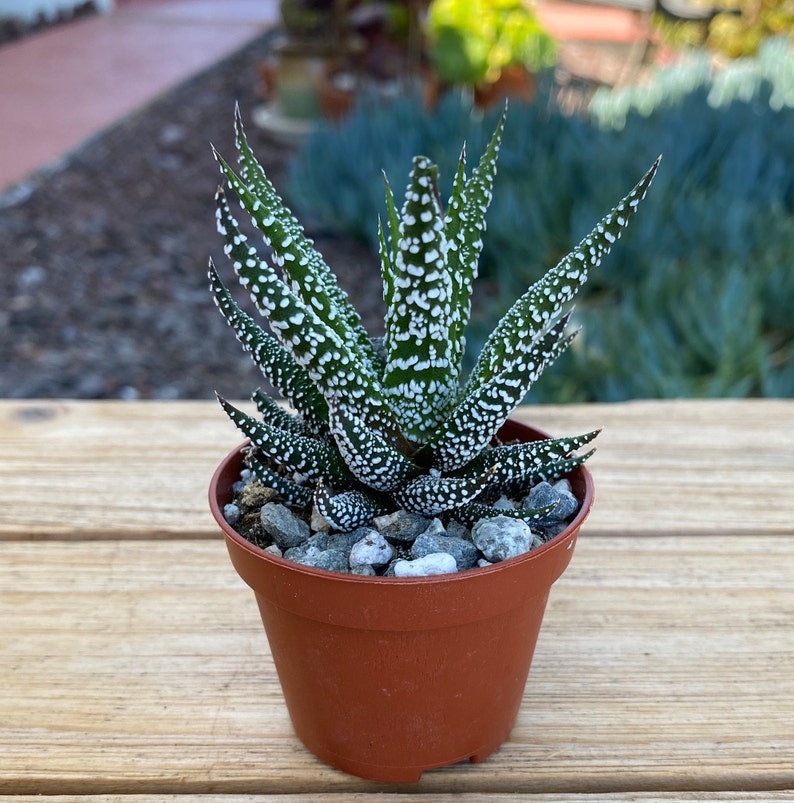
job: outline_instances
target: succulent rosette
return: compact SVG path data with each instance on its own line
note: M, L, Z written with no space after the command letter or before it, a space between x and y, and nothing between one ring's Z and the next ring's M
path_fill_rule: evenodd
M384 338L371 339L328 265L276 192L250 148L237 111L236 134L239 174L216 153L223 177L262 236L269 252L262 257L240 230L222 188L217 191L217 224L238 278L269 325L269 332L240 308L210 263L211 288L217 305L268 381L290 405L290 411L259 390L252 396L260 415L252 416L219 397L228 416L250 440L249 466L261 482L273 488L289 505L318 510L336 531L350 531L385 513L399 509L471 523L506 511L490 505L497 497L521 495L540 480L555 480L586 460L593 451L579 453L599 432L523 443L499 443L496 433L524 398L543 370L569 346L575 334L566 332L570 302L628 224L655 175L659 159L633 188L567 256L535 283L514 303L489 336L469 376L462 375L465 336L506 115L502 116L480 161L468 176L463 149L445 209L440 200L437 168L426 156L415 157L401 208L386 181L386 220L379 222L379 253L386 309ZM547 508L513 510L508 514L530 520L548 514Z

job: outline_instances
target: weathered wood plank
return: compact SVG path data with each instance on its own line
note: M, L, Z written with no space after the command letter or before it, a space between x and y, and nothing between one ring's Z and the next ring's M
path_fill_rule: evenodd
M206 507L206 486L219 459L239 442L237 434L213 402L46 402L0 401L0 539L142 537L155 535L212 537L217 533ZM794 401L735 401L632 402L627 404L526 407L518 415L555 434L571 434L604 425L591 466L597 483L597 502L585 532L592 535L669 533L674 534L794 533Z
M707 533L721 534L767 532L794 534L794 494L790 493L794 475L794 400L747 400L687 401L640 401L621 404L544 407L522 407L517 418L542 421L551 432L586 431L596 425L605 427L596 441L598 451L590 463L596 482L596 505L587 526L588 534Z
M520 799L538 803L594 803L594 797L588 794L540 795L521 793L479 793L473 794L461 793L366 793L347 792L338 794L333 793L266 795L247 794L229 795L190 795L190 803L365 803L369 801L377 803L497 803L517 803ZM666 803L693 801L723 801L727 803L773 803L794 800L794 790L773 792L722 792L614 793L598 794L597 803L653 802ZM187 803L184 795L132 795L93 795L84 799L89 803ZM10 796L0 795L0 803L43 803L40 796ZM55 795L46 797L46 803L74 803L74 796Z
M221 457L242 441L236 431L213 402L172 402L150 403L51 401L0 401L0 537L30 539L48 537L88 539L123 534L131 536L173 535L215 535L217 531L206 504L206 490L210 478Z
M293 738L252 596L232 571L221 540L0 543L0 766L0 794L192 794L352 794L385 789L330 770L312 758ZM414 792L424 795L454 791L492 795L573 794L741 790L762 792L794 788L794 644L790 631L794 608L794 539L736 536L719 541L711 537L582 539L570 568L554 589L519 720L511 740L488 762L427 773Z

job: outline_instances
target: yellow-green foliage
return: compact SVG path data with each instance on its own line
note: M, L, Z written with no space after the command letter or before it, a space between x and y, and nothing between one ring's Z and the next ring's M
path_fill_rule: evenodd
M728 0L719 4L719 10L709 19L701 21L682 21L674 22L662 17L657 17L655 23L667 42L677 47L704 47L712 51L734 58L756 54L764 40L772 36L787 36L794 41L794 0Z
M542 27L531 7L520 0L432 0L428 9L427 24L427 41L430 59L441 80L454 84L476 85L495 82L504 68L511 65L520 65L532 72L554 65L556 58L555 42Z

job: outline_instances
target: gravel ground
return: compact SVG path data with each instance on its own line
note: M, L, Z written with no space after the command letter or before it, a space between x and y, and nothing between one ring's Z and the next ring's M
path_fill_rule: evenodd
M211 398L215 388L228 397L246 397L262 380L211 301L206 278L207 257L212 256L229 285L235 281L215 228L213 194L220 178L209 148L210 141L232 161L233 104L238 100L246 120L257 103L256 62L268 49L265 37L83 145L59 164L0 196L0 365L0 397L129 398ZM377 260L364 245L309 231L373 334L380 334L381 306ZM284 186L288 148L271 142L249 122L246 132L273 183Z
M247 121L258 103L257 62L269 51L267 34L232 57L172 91L0 197L0 397L207 399L216 389L229 398L243 398L264 382L213 305L206 281L207 260L211 255L227 283L239 290L222 249L222 240L215 228L213 194L220 178L209 148L210 141L233 162L233 109L237 100ZM309 229L308 233L335 272L372 335L382 334L383 303L376 256L363 244ZM284 187L290 148L272 141L249 121L245 129L259 158L276 187ZM597 75L625 64L625 54L613 54L603 47L582 50L566 45L560 55L564 65L580 60L588 69L573 72ZM236 298L252 312L249 302L239 291ZM581 102L576 89L572 107Z

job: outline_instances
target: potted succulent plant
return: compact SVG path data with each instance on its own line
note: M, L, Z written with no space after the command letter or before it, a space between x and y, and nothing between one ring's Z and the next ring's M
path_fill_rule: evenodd
M223 532L234 568L254 590L295 731L311 751L331 765L367 778L413 782L428 768L487 757L507 738L516 717L549 590L570 560L578 531L593 501L593 484L581 450L598 432L554 439L508 419L540 372L571 343L565 306L624 229L651 182L658 163L567 257L528 290L500 321L465 384L460 381L464 336L504 122L503 116L481 160L468 177L462 153L448 208L441 210L435 165L416 156L401 210L386 183L387 219L379 230L386 313L385 339L372 341L331 272L269 182L246 140L238 112L236 131L240 176L216 153L223 176L273 252L271 262L261 258L240 231L221 188L217 195L217 221L238 278L270 325L271 336L237 305L211 263L210 278L215 301L247 351L294 410L288 411L260 392L253 394L259 413L253 416L220 399L224 410L249 441L222 461L210 486L210 507Z

